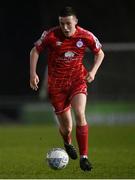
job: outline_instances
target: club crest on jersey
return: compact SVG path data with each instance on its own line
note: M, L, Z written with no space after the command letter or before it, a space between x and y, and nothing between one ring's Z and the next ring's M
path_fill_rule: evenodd
M81 39L78 41L77 41L76 45L79 49L80 48L83 46L83 43Z

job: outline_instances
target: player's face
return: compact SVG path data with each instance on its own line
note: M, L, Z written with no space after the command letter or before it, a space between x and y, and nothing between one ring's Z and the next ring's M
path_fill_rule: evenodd
M62 31L66 37L70 37L71 36L75 33L76 29L76 25L78 21L76 17L74 16L68 16L66 17L59 17L59 23Z

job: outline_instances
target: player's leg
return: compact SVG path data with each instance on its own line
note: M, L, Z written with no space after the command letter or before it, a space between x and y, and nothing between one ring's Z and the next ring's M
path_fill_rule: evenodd
M86 99L87 99L85 94L83 93L79 93L72 98L72 102L71 103L74 110L76 122L76 136L79 148L80 156L80 165L81 169L85 171L90 170L91 170L92 167L89 161L88 160L88 126L85 115Z
M72 127L72 118L70 108L70 101L68 101L67 93L64 92L66 91L61 91L61 89L54 89L50 91L49 92L49 96L52 104L54 108L55 112L57 116L57 119L59 123L59 131L64 141L64 145L66 150L68 154L72 159L76 159L77 158L77 154L75 149L71 143L72 141L71 137Z
M76 122L76 135L79 147L80 155L81 156L88 156L88 125L86 121L85 114L86 99L86 95L82 93L75 95L73 98L71 103L74 110Z
M62 136L65 143L70 144L71 144L72 138L71 140L72 125L72 118L70 109L65 112L59 113L61 114L57 114L57 118L59 123L59 129L60 133Z
M72 129L72 118L70 109L68 109L68 110L59 114L57 114L57 116L59 123L59 130L62 137L63 137L64 143L65 148L69 156L73 159L77 159L77 154L76 150L72 144L71 145L72 141L71 137Z

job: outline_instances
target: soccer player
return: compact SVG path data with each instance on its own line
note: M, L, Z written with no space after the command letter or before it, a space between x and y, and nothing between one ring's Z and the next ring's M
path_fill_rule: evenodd
M89 171L93 168L88 158L88 126L85 115L85 109L87 96L87 82L91 83L94 79L98 69L100 66L104 57L104 53L98 40L90 31L86 30L81 27L77 25L78 21L76 14L72 7L68 7L63 8L60 12L59 17L59 26L51 28L47 31L44 31L41 37L34 45L30 53L30 85L33 90L37 90L38 88L39 78L36 72L37 63L39 58L40 53L46 48L48 49L48 90L50 101L53 107L58 119L59 123L59 131L64 141L64 147L71 159L77 159L77 152L75 148L72 144L72 123L71 108L74 110L76 122L76 137L78 144L79 149L80 161L79 159L80 168L85 171ZM87 71L83 64L83 57L85 53L86 48L89 48L94 55L94 62L91 68Z

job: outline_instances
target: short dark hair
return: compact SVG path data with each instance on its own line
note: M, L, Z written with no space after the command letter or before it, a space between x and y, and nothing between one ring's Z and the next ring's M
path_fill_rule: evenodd
M67 6L62 9L61 10L59 14L60 17L72 16L76 16L76 13L74 9L70 6Z

